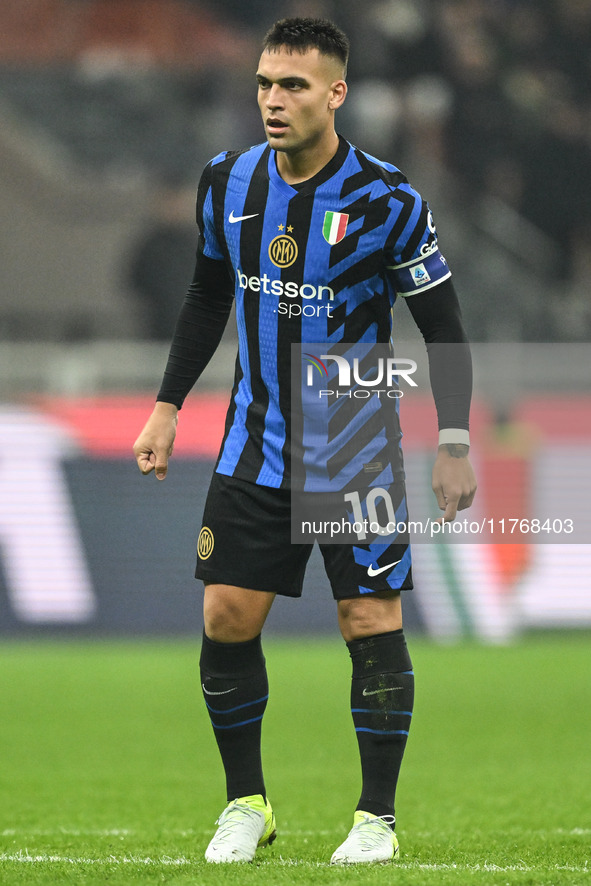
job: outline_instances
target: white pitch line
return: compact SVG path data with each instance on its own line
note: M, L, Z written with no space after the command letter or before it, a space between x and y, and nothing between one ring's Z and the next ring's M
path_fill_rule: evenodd
M165 856L157 858L130 856L108 856L104 858L69 857L56 855L32 854L22 852L11 855L7 853L0 854L0 862L27 863L62 863L76 865L118 865L133 864L150 866L151 865L180 866L192 864L191 860L183 857L175 858Z
M15 854L0 854L0 862L39 864L56 863L76 865L127 865L131 864L149 866L183 866L197 864L184 856L176 858L165 856L157 858L132 856L108 856L104 858L71 857L55 855L32 854L23 852ZM397 861L393 863L393 868L408 870L439 871L494 872L507 873L511 872L544 873L555 871L583 874L591 874L591 869L586 866L581 867L571 865L535 866L522 864L508 865L496 865L492 863L472 864L433 864ZM261 866L270 867L276 865L315 869L328 866L328 862L313 862L285 859L281 857L277 859L269 859L262 861Z
M89 829L85 830L81 829L61 828L59 827L54 829L41 829L21 830L9 828L0 831L0 837L34 837L45 836L49 837L62 836L72 836L91 837L132 836L137 832L127 829Z
M39 837L73 836L86 837L145 837L147 832L131 829L121 828L99 829L82 829L62 827L51 829L24 829L6 828L0 832L0 837L30 838ZM508 828L501 832L506 835L521 834L549 838L555 836L591 836L591 828L581 828L577 827L570 829L561 828L541 829ZM288 829L280 828L280 836L291 837L330 836L339 835L347 828L319 829ZM166 829L158 830L158 836L185 837L202 837L211 836L212 828L197 829L189 828L187 829ZM437 837L441 837L441 833L426 831L413 831L403 835L418 839L433 839Z
M68 828L20 830L9 828L0 831L0 837L27 838L68 836L73 837L146 837L146 832L127 829L72 829ZM199 838L206 837L210 838L213 831L213 824L211 828L203 829L166 829L158 830L158 836ZM344 829L338 828L327 830L316 829L312 830L291 830L282 828L280 832L282 837L338 836L342 834Z

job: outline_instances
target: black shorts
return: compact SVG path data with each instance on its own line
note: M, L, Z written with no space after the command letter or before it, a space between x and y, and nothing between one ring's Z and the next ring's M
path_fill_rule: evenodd
M196 577L206 583L220 583L293 597L301 596L305 570L313 544L291 544L291 491L259 485L214 472L205 505L202 528L198 539ZM320 544L320 548L334 597L341 599L379 592L412 589L411 553L409 544Z

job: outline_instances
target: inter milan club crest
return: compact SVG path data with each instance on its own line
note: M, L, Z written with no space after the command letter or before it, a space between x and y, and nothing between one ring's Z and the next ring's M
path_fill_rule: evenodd
M346 232L349 216L348 214L330 211L326 211L323 226L323 234L324 238L330 245L334 245L340 242L344 237Z

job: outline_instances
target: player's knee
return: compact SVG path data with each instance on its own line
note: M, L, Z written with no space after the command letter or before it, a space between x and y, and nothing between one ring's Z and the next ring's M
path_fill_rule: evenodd
M225 592L220 586L208 585L206 589L204 600L204 627L206 635L213 641L224 643L245 642L254 638L261 632L264 620L260 618L258 612L247 606L242 598Z
M345 642L399 629L402 625L399 595L387 599L381 598L356 598L340 600L338 606L339 624Z
M353 601L341 601L339 608L339 622L344 639L348 642L354 639L358 639L367 636L371 636L377 632L374 629L374 620L366 610L349 604Z
M251 639L247 625L239 608L225 601L214 601L204 608L204 626L206 635L212 640L219 642L240 642Z

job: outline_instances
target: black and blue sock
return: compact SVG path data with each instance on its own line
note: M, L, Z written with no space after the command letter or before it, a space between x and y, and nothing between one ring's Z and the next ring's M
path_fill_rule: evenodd
M266 796L261 757L261 725L268 698L268 682L260 635L250 641L238 643L219 643L211 640L204 633L200 661L201 683L204 696L225 771L228 801L240 797L258 794Z
M414 674L403 631L403 629L356 640L347 643L353 666L351 696L351 709L360 752L362 775L362 790L357 809L379 816L394 816L395 792L411 721L414 697Z

